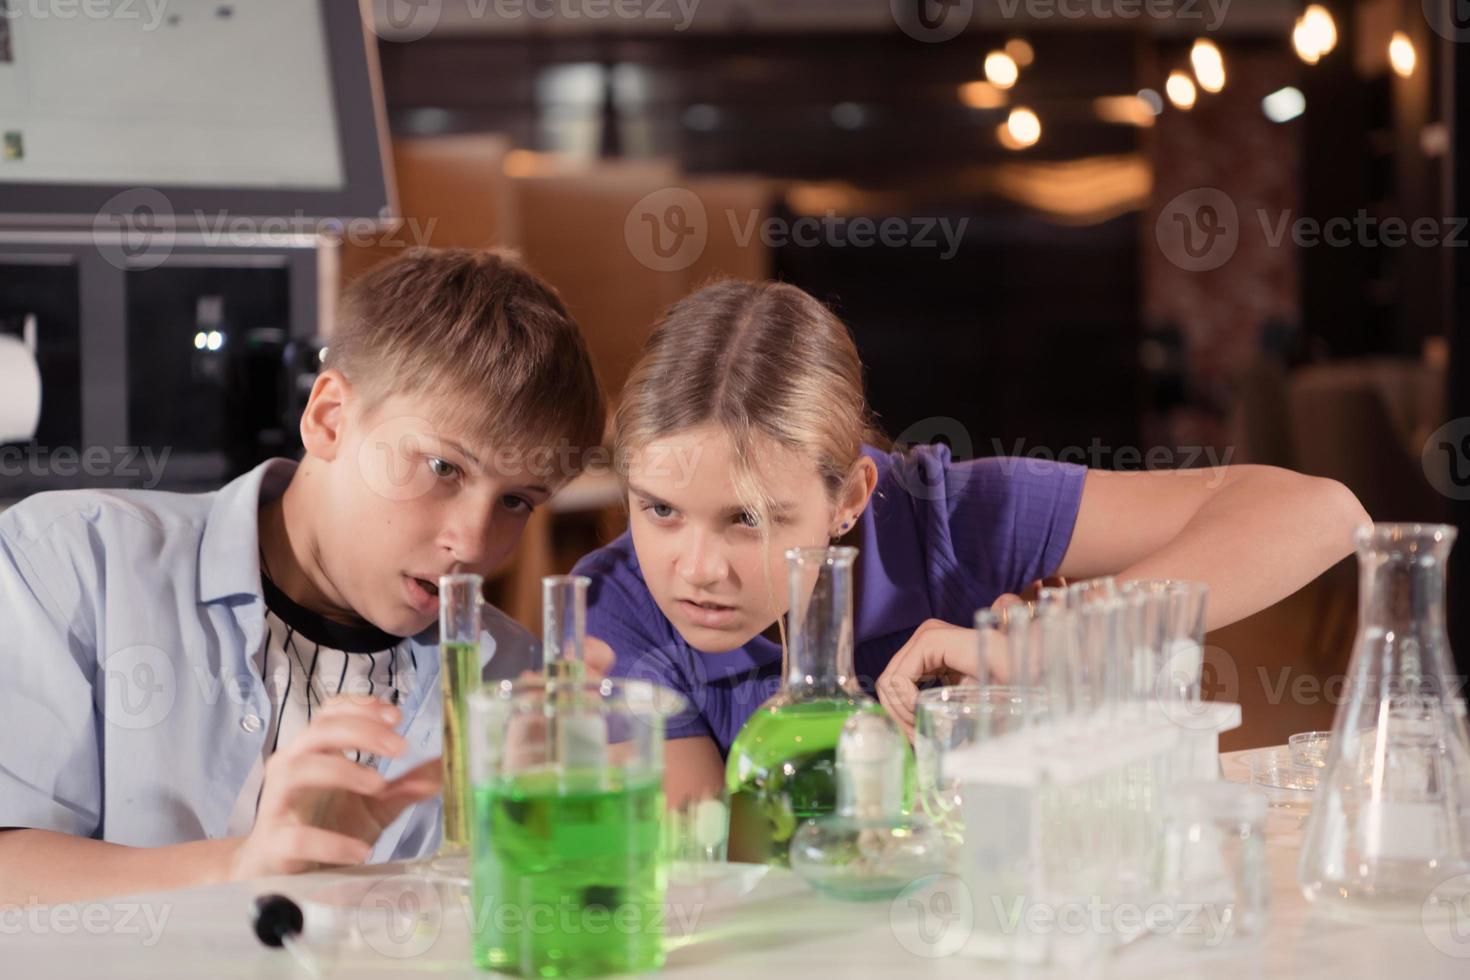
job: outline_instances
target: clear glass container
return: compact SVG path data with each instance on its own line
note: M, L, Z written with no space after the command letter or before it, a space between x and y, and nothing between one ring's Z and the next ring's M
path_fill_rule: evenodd
M1294 765L1323 769L1326 763L1326 754L1330 741L1330 732L1313 731L1293 734L1287 740Z
M1209 948L1256 941L1267 928L1269 889L1265 843L1266 795L1250 787L1222 781L1178 783L1171 787L1164 811L1161 887L1173 915L1170 935L1181 943Z
M475 963L482 968L529 977L568 977L652 971L663 963L666 875L663 853L666 817L663 787L665 720L686 705L679 695L641 680L548 681L543 678L490 685L469 696L469 759L473 792L471 921ZM570 725L584 733L601 732L595 753L587 743L570 759L558 734Z
M1251 752L1248 756L1249 782L1263 792L1272 806L1287 810L1308 811L1317 788L1321 771L1320 767L1299 764L1291 751L1278 748L1267 748Z
M555 575L542 578L543 659L545 676L550 680L580 681L585 677L586 596L591 580L585 576Z
M858 552L855 547L790 549L787 553L790 595L786 660L782 687L753 713L736 736L727 756L726 781L731 804L729 854L732 860L787 865L791 839L802 821L832 814L837 804L836 748L844 722L856 712L883 713L880 705L858 687L853 668L853 568Z
M1342 913L1417 917L1430 893L1454 878L1465 888L1470 870L1470 747L1464 704L1455 683L1445 624L1445 569L1457 531L1446 525L1378 524L1359 527L1354 538L1360 569L1359 624L1343 699L1338 707L1300 853L1298 879L1308 899Z
M1041 718L1046 704L1043 691L1007 685L975 685L946 686L920 693L915 706L915 736L913 746L915 761L916 807L954 844L962 843L964 831L959 781L942 773L945 754L981 742L1020 732Z
M834 898L863 901L891 898L920 879L944 869L949 849L941 833L923 817L905 815L907 741L897 726L885 713L857 712L845 721L836 751L838 802L835 814L802 823L791 843L789 856L791 867L814 888Z
M468 853L469 832L467 761L465 753L466 697L480 686L482 577L474 573L441 576L439 583L440 613L440 672L442 697L443 835L436 870L453 871L455 861L462 862Z

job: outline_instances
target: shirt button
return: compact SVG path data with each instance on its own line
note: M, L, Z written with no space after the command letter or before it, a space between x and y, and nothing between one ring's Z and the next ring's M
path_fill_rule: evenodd
M261 719L257 715L249 714L244 717L241 721L241 728L248 733L254 733L260 730L262 723Z

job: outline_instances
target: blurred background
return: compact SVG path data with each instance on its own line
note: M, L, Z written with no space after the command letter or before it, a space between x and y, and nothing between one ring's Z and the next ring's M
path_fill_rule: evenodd
M870 402L899 443L947 441L959 456L1035 455L1117 470L1262 462L1335 478L1352 488L1376 520L1457 521L1470 494L1470 412L1461 360L1470 331L1466 151L1470 146L1470 23L1456 0L855 0L385 0L366 5L367 32L350 0L249 4L168 0L153 23L63 18L39 0L0 1L0 354L33 357L38 413L15 381L0 423L0 498L73 485L212 489L270 456L300 452L294 429L345 284L413 245L512 247L558 288L588 336L603 384L614 398L658 311L714 275L783 278L827 301L851 327L868 370ZM1287 733L1329 727L1355 624L1356 566L1351 558L1279 605L1211 635L1207 690L1245 705L1246 727L1225 737L1225 749L1285 741ZM539 631L538 583L624 527L615 479L592 473L540 512L494 587L501 606ZM1470 607L1468 575L1451 575L1452 610ZM339 138L317 158L295 148L324 130ZM109 93L140 71L153 83L138 94ZM111 170L80 166L92 140ZM194 148L218 143L232 167Z

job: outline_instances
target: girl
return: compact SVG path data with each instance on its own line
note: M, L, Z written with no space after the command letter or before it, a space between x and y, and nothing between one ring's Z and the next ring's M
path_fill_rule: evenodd
M779 685L782 651L779 621L788 608L783 555L787 547L856 544L854 660L859 682L907 729L920 682L961 672L974 655L973 613L1048 577L1189 578L1209 585L1209 629L1224 626L1290 594L1350 552L1350 529L1368 518L1353 494L1340 484L1263 466L1235 466L1165 472L1110 472L1043 460L995 458L956 463L942 445L890 453L864 402L861 364L846 328L819 302L790 284L725 281L708 286L674 305L658 323L624 389L616 414L615 457L626 482L629 531L579 562L578 573L592 576L587 633L613 648L616 674L649 678L684 694L691 707L668 728L665 786L671 803L717 791L724 780L724 756L743 723Z

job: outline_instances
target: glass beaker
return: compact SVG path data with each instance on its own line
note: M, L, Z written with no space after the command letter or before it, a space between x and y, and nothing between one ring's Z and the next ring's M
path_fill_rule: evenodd
M1008 685L955 685L922 692L916 701L914 751L918 809L954 844L962 842L964 827L960 812L961 800L958 779L944 776L942 761L945 754L972 744L1022 732L1045 714L1044 692Z
M1212 948L1227 943L1247 943L1258 939L1267 927L1269 892L1265 843L1266 795L1250 787L1220 781L1180 782L1171 787L1165 803L1160 887L1172 913L1170 935L1183 943Z
M665 719L685 708L681 695L641 680L553 682L537 679L503 683L471 694L469 751L473 791L471 920L477 966L530 977L590 976L655 970L663 963L666 873L662 852L665 815L663 785ZM569 723L605 734L595 757L581 744L574 759L563 758L556 733Z
M861 690L854 675L852 589L856 547L790 549L786 553L789 577L788 649L782 687L758 708L739 731L728 753L726 780L731 802L731 859L787 865L791 839L801 821L832 814L837 802L835 749L846 718L859 711L883 712L879 704Z
M1360 526L1353 536L1360 568L1359 624L1342 702L1337 709L1299 859L1298 878L1307 898L1347 913L1419 915L1423 902L1442 882L1470 872L1470 748L1464 705L1455 682L1445 624L1445 569L1457 530L1446 525L1374 524Z

